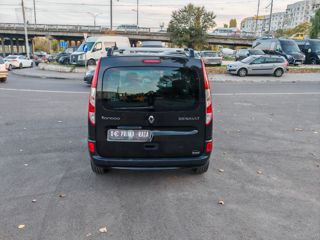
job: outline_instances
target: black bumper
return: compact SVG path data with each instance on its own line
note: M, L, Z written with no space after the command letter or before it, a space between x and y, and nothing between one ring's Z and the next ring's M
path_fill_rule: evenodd
M89 152L92 160L97 166L109 168L151 168L149 169L155 168L159 169L178 168L189 168L202 166L206 164L209 160L211 152L202 154L202 155L194 157L188 157L166 158L109 158L103 157L99 155L95 152Z

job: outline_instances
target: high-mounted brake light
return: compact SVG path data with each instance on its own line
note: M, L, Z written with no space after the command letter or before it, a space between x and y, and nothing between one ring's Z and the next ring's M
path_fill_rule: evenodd
M145 63L161 63L161 60L160 60L146 59L142 61Z
M98 75L100 64L101 58L100 58L97 64L95 72L93 78L91 86L90 94L89 98L88 115L89 120L92 125L95 125L95 108L96 94L96 90Z
M201 60L202 67L203 69L203 73L205 88L206 113L206 125L209 125L211 122L213 118L213 113L212 102L210 86L208 77L204 62Z

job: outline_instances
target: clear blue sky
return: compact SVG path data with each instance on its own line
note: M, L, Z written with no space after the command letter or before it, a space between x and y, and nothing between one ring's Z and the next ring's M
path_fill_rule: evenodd
M159 28L160 23L163 22L167 25L170 19L171 12L180 8L189 3L192 3L199 6L205 6L207 10L213 11L216 15L216 22L218 27L229 22L230 18L236 18L239 24L242 19L256 14L258 0L199 0L195 1L185 0L139 0L140 4L139 25L149 27ZM110 0L41 0L36 0L37 16L37 20L38 24L44 23L53 24L88 24L93 25L93 17L87 12L98 13L97 20L97 25L110 25L109 5ZM116 26L122 24L135 24L136 22L136 7L136 0L113 0L114 5L113 18L113 25ZM21 5L21 0L0 0L0 22L22 22ZM296 0L274 0L274 12L285 11L286 5L298 1ZM27 14L30 22L34 23L32 12L33 4L33 0L24 0L27 8ZM261 0L260 14L268 14L269 10L266 7L271 0Z

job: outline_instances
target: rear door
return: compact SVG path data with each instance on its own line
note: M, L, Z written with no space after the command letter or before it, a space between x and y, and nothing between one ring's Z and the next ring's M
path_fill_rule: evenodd
M99 71L97 91L96 133L97 149L99 155L106 157L156 157L187 157L200 155L204 151L205 129L205 108L204 95L204 84L200 69L202 64L199 59L188 60L187 58L160 58L158 63L144 62L145 58L150 61L150 57L110 57L101 62L101 66L110 65ZM118 141L110 140L111 135L117 130L119 135L123 134L123 130L139 130L152 136L149 141L138 141L130 140Z
M264 57L260 57L256 59L251 62L249 67L248 67L250 75L251 74L264 74L265 72L265 59Z

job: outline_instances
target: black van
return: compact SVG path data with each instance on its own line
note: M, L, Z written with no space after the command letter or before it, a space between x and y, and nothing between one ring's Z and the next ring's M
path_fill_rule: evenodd
M306 64L320 64L320 40L312 39L305 39L301 40L299 39L295 39L295 40L298 45L300 49L305 55L306 56L305 61Z
M192 49L189 55L185 55L169 53L148 55L141 55L141 50L139 55L124 55L104 57L99 60L92 82L89 101L88 122L88 144L92 169L95 173L102 174L108 168L162 169L191 168L197 173L203 173L207 171L212 147L212 121L213 117L212 104L209 82L204 64L199 58L195 58Z
M264 39L259 39L255 41L254 41L252 46L254 49L258 49L263 50L266 54L279 55L285 57L289 63L289 64L293 64L298 65L303 63L305 59L305 55L301 52L296 42L291 39L272 39L262 38Z

